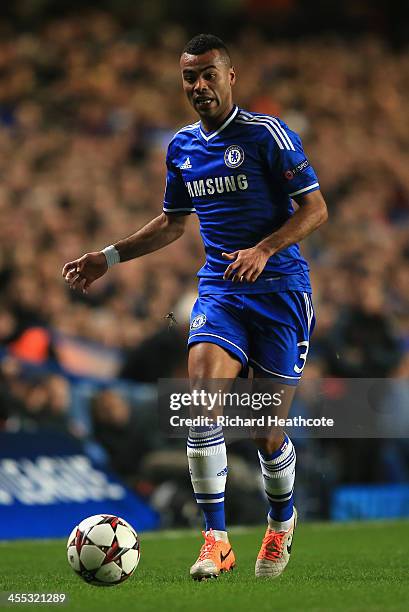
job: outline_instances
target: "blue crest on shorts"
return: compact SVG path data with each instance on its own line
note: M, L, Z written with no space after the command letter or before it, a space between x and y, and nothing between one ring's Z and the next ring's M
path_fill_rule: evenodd
M195 330L201 328L206 322L206 316L203 314L199 314L191 321L190 330Z

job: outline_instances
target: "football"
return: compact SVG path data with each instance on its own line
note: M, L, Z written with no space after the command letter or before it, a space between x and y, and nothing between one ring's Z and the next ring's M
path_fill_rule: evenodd
M123 582L131 576L139 563L140 555L140 547L138 535L129 523L123 519L113 515L101 515L90 516L82 521L72 530L67 542L67 553L68 561L73 570L87 583L97 586L112 586Z

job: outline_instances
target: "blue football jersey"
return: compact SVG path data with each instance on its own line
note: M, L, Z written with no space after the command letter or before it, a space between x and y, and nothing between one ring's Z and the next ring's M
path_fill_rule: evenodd
M169 145L167 155L167 178L163 209L166 214L195 212L198 216L207 260L198 273L200 294L229 293L259 293L290 290L311 291L308 266L296 243L270 257L263 272L255 283L235 283L223 280L223 275L230 262L222 257L222 252L231 252L252 247L276 230L295 212L290 198L319 189L318 179L305 154L299 136L277 117L246 112L235 106L219 129L207 134L199 122L185 127L176 133Z

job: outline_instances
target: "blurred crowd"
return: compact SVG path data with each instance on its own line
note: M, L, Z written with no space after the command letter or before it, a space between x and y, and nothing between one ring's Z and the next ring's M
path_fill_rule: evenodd
M145 258L115 267L85 295L69 291L61 278L62 264L87 252L100 249L133 232L161 212L164 187L166 146L177 129L195 119L182 93L178 62L181 50L189 36L180 26L161 24L160 35L148 40L142 30L130 25L128 30L109 13L95 12L52 20L28 33L3 24L0 52L0 346L4 353L39 364L59 364L61 372L25 381L17 375L14 361L3 363L0 385L2 416L10 405L12 414L73 429L63 406L69 405L69 386L61 371L74 361L77 374L88 373L90 357L62 348L61 338L79 338L113 365L108 375L152 383L157 377L185 373L186 354L185 337L189 308L196 286L195 274L204 261L196 219L192 215L185 235L174 244ZM330 221L301 245L311 267L317 324L311 351L313 376L337 375L351 377L407 377L409 373L409 281L409 126L406 109L409 92L409 50L390 50L382 40L367 35L348 44L336 38L271 42L252 28L242 28L229 44L238 75L234 100L247 110L278 115L300 134L311 162L316 170L329 207ZM109 406L117 400L104 396L92 404L94 419L105 411L98 409L99 402ZM117 405L112 410L122 425L126 412ZM104 417L94 428L96 436L104 437ZM168 312L175 312L177 323L173 325Z
M187 234L172 246L137 261L119 266L96 284L88 297L68 292L59 273L63 263L88 251L101 248L134 231L161 211L164 185L166 146L175 130L193 119L182 92L178 64L179 53L188 35L177 26L163 27L160 40L146 44L138 30L123 30L109 14L96 14L53 21L35 33L10 34L0 45L0 342L14 344L29 327L42 327L123 350L132 349L165 325L164 316L174 309L180 296L195 287L195 273L204 259L195 219L191 220ZM409 52L390 53L379 40L367 38L348 46L336 41L282 42L273 45L248 29L230 45L238 74L235 96L238 103L249 110L277 114L302 135L306 149L318 175L330 209L330 223L303 243L303 251L311 263L318 323L315 338L328 337L346 314L359 309L361 316L393 327L400 338L409 338L409 326L407 265L409 256L409 125L404 110L409 89ZM397 365L396 355L383 372Z

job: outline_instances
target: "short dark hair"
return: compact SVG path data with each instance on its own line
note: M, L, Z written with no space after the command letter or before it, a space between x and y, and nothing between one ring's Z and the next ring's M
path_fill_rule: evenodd
M212 50L219 50L224 55L225 55L231 65L231 59L229 51L225 43L218 37L214 35L201 33L193 37L185 46L182 52L193 55L200 55Z

